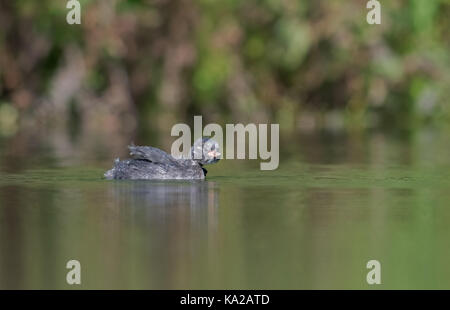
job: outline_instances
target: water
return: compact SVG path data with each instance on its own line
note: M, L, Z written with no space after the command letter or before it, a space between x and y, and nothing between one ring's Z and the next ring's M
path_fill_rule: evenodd
M66 283L66 262L72 259L80 260L82 271L82 288L109 289L318 289L371 288L366 281L366 263L373 258L381 262L383 284L376 288L450 288L450 249L448 241L450 234L450 159L446 134L422 132L408 138L377 134L367 136L329 135L315 134L283 137L280 167L277 171L258 171L258 161L223 161L209 169L207 182L157 182L107 181L100 178L116 154L109 154L110 158L97 159L89 147L83 155L72 155L56 150L58 144L35 151L33 156L9 140L2 144L0 186L0 289L74 289Z

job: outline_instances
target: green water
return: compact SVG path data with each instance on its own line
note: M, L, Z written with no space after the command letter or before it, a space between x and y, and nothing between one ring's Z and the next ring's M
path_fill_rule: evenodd
M450 155L446 143L448 135L423 133L408 139L379 135L359 137L309 136L284 138L279 170L273 171L259 171L257 161L223 161L209 169L207 182L189 182L106 181L101 179L104 170L110 166L112 157L100 160L91 158L93 150L87 150L88 158L54 155L49 149L28 157L24 151L7 152L8 144L2 144L0 186L0 288L39 289L59 288L138 289L257 289L402 288L450 288L450 227ZM66 262L72 259L80 260L82 285L73 287L66 284ZM366 283L366 263L373 259L380 261L382 285L371 286Z

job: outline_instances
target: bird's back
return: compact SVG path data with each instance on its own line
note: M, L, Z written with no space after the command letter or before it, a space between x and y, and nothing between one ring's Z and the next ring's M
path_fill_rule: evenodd
M175 162L167 163L157 163L142 159L128 159L124 160L116 160L113 168L105 173L105 177L108 179L127 179L134 180L171 179L175 180L180 179L192 180L197 179L204 179L205 175L201 166L189 159L179 159Z

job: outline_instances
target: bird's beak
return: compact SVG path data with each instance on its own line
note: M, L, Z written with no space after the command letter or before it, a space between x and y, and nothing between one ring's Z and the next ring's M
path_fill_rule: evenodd
M221 155L221 153L216 151L217 150L213 150L213 151L208 152L208 156L212 157L217 158Z

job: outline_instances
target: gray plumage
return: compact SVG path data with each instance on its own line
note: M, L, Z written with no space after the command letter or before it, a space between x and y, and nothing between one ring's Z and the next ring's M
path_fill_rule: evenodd
M218 143L212 140L206 138L197 140L192 149L191 154L192 159L176 159L169 154L157 148L149 146L139 146L131 145L128 147L132 158L123 160L116 159L113 168L104 174L106 179L152 180L199 180L204 179L207 172L203 165L217 162L220 156ZM202 156L194 156L194 152L199 149L203 149Z

